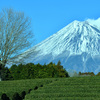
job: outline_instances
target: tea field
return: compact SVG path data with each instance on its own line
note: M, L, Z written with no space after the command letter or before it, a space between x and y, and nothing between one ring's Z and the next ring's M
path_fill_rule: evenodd
M18 92L20 96L21 94L21 92L24 91L26 92L25 98L22 100L100 100L100 77L98 76L88 76L84 77L77 77L61 78L52 78L36 79L19 80L9 81L1 81L0 84L0 95L2 95L2 93L6 93L8 97L12 100L13 94L16 92Z
M56 79L50 79L44 78L46 79L32 79L20 80L6 81L0 81L0 98L2 94L5 93L10 99L11 100L12 100L12 98L15 92L16 94L16 92L19 93L20 96L22 92L25 91L26 93L26 95L30 93L32 90L36 90L38 87L42 87L46 84L50 84L49 83L54 81Z

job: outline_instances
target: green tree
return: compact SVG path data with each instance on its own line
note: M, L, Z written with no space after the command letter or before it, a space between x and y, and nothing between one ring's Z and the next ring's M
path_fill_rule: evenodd
M100 76L100 72L98 72L96 76Z
M21 64L17 65L19 66L15 65L12 65L10 69L9 69L11 74L14 79L15 80L20 79L20 74L23 68L23 65Z
M80 75L83 73L79 72L79 76Z
M40 65L39 63L35 65L33 63L29 63L25 65L19 64L18 66L16 65L11 66L11 68L9 69L11 73L12 77L13 75L14 80L21 79L28 79L39 78L43 78L58 77L69 77L68 73L64 68L63 70L63 66L59 65L59 68L57 64L56 66L55 63L51 63L53 62L50 63L46 65L44 64L45 65Z
M13 80L13 78L8 68L6 67L2 69L3 75L2 76L2 80Z
M60 59L57 64L57 66L61 66L61 64Z

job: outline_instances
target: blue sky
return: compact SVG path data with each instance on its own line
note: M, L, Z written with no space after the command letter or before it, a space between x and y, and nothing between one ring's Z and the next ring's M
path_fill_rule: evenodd
M52 35L70 23L75 20L83 21L89 18L92 19L96 19L100 17L100 0L0 0L0 12L2 8L10 8L10 7L17 11L21 11L25 13L25 14L31 18L32 22L32 29L35 36L34 38L36 39L35 44L36 44L42 41L48 37Z

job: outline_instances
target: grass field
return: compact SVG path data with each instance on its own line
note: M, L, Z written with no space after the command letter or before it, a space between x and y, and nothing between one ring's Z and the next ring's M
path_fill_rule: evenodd
M2 93L6 93L8 97L10 97L11 100L12 96L13 96L14 92L18 92L19 94L23 91L26 91L25 99L23 100L100 100L100 77L98 76L90 76L86 77L77 77L61 78L53 78L37 79L30 79L24 80L8 81L1 81L0 84L0 96ZM34 89L37 85L38 88L36 90ZM29 92L31 93L28 93L29 89L33 89Z

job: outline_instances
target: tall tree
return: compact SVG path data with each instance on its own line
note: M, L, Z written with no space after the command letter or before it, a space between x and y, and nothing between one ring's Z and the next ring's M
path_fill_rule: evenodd
M34 36L32 32L31 25L31 20L27 17L24 16L26 15L22 12L17 12L10 8L8 9L3 9L1 13L0 14L0 77L1 75L2 70L8 62L11 63L22 63L22 60L21 62L16 60L15 59L19 57L19 55L20 57L22 53L25 49L25 51L31 47L33 42L34 38L33 39Z
M61 64L60 59L57 64L57 66L61 66Z

